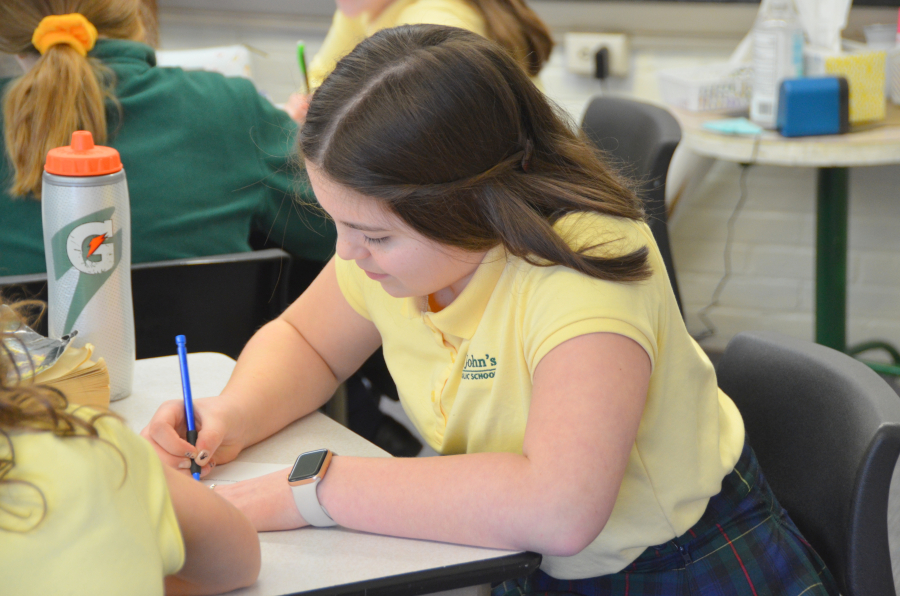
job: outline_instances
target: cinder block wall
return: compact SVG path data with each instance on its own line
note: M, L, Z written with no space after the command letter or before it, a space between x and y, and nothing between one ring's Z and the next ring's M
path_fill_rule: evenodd
M747 199L735 222L731 253L732 273L719 300L720 305L710 310L708 316L717 328L717 334L704 342L708 347L721 348L733 334L746 329L772 330L807 339L813 339L816 174L814 169L753 166L747 173ZM900 181L900 165L851 169L850 178L850 215L848 269L848 341L853 343L877 337L900 343ZM707 331L697 313L708 304L724 270L726 227L740 196L740 165L718 161L698 190L679 204L670 226L675 261L690 330L697 334Z

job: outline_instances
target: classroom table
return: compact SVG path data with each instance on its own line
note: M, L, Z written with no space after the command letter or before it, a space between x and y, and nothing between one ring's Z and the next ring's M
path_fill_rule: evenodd
M537 568L541 559L540 555L528 552L514 552L368 534L338 527L328 528L307 527L298 530L259 533L263 563L258 581L253 586L230 593L248 596L272 596L288 594L335 595L357 594L412 595L447 591L455 596L486 594L489 584L526 575ZM340 454L374 457L391 457L386 452L319 412L315 412L289 425L268 439L243 451L236 461L254 465L269 464L292 465L297 455L305 451L326 447ZM181 398L180 373L177 356L137 360L132 395L111 404L111 409L123 417L132 430L140 432L164 400ZM218 394L224 387L235 365L231 358L217 353L195 353L188 356L193 393L196 398ZM227 470L227 465L216 469Z
M868 363L875 371L900 376L900 353L887 342L873 341L850 347L846 342L847 251L849 167L900 164L900 107L888 102L885 120L853 127L848 134L791 138L783 137L775 131L767 131L757 136L736 136L717 133L701 128L705 121L725 117L723 113L700 113L671 108L682 129L682 144L698 154L739 163L818 168L817 203L815 298L815 339L817 343L852 354L878 348L886 350L894 360L894 366Z

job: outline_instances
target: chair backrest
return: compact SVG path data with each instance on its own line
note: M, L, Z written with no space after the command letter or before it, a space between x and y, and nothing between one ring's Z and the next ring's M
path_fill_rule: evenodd
M845 596L895 596L888 540L888 497L891 480L900 451L900 398L885 381L863 364L842 353L820 345L767 332L741 333L730 341L717 367L719 387L734 400L744 419L748 440L756 453L762 469L777 498L831 570Z
M175 335L186 334L190 352L213 351L236 358L246 343L259 327L276 317L286 308L291 256L280 248L259 251L136 264L132 266L132 285L135 319L136 350L138 359L175 354ZM46 273L33 275L0 277L0 292L9 299L35 298L47 301ZM45 318L38 331L46 335Z
M582 129L593 144L607 153L622 166L625 171L642 183L639 193L643 200L649 226L660 249L672 287L680 308L682 304L671 253L667 225L667 213L665 203L665 183L669 165L675 149L681 139L681 129L674 117L664 108L622 97L597 96L590 101L582 121Z

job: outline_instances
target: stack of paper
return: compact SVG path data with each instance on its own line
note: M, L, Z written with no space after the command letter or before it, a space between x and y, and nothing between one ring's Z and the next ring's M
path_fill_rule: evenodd
M34 377L34 383L52 386L62 392L70 403L108 408L110 401L110 386L109 373L105 362L102 357L95 361L91 360L94 348L92 344L87 344L79 349L69 345L56 362L49 368L42 371Z

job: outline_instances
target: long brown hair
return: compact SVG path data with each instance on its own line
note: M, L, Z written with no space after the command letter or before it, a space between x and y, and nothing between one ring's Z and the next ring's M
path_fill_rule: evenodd
M298 140L301 154L333 181L372 198L419 233L435 242L480 252L502 243L508 252L537 265L559 264L607 281L637 281L650 276L646 246L626 255L598 256L595 245L571 248L553 229L554 222L568 213L593 212L637 220L644 218L640 200L607 167L587 142L580 138L507 53L495 43L459 28L415 24L381 31L361 43L341 61L314 94Z
M549 29L536 13L522 0L468 0L485 18L488 38L496 42L508 51L526 70L530 76L536 76L549 57L554 45Z
M8 478L8 474L15 467L15 451L10 432L24 429L34 432L50 432L61 438L79 437L95 439L106 443L116 450L127 468L124 457L117 447L100 437L94 423L101 416L116 416L109 412L93 412L88 416L78 415L67 409L69 404L65 396L57 389L44 385L37 385L26 379L34 368L30 358L24 368L16 365L15 353L28 354L27 350L12 332L26 320L43 311L44 305L37 301L24 301L10 305L12 310L0 309L0 490L10 490L13 486L20 497L27 491L30 495L29 502L40 503L40 511L31 511L27 518L14 514L10 519L17 519L14 528L0 520L0 530L13 531L28 531L40 524L47 512L46 498L37 486L26 480ZM1 498L0 509L4 509Z
M113 100L114 78L112 72L95 59L82 57L73 47L61 44L50 47L32 69L7 87L3 100L4 138L8 157L14 172L9 192L13 196L30 196L40 199L42 169L46 154L50 149L67 144L74 130L89 130L98 145L107 141L106 100ZM0 51L12 54L38 55L31 41L35 29L45 16L80 13L92 23L102 37L143 40L144 31L141 18L143 8L139 0L4 0L0 4Z

